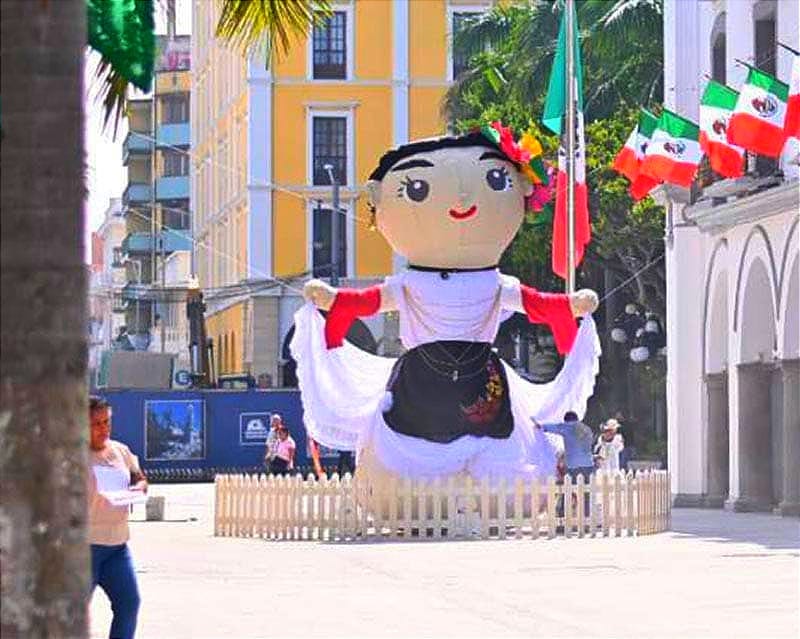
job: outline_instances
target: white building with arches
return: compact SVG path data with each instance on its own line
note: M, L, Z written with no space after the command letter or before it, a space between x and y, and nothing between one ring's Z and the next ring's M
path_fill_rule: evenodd
M667 188L656 194L667 205L668 381L669 466L672 472L672 491L676 505L723 506L736 510L775 510L787 515L800 515L800 201L798 197L798 142L791 139L778 163L750 157L745 178L717 182L698 192ZM665 106L697 122L705 78L712 77L739 90L747 71L736 59L759 67L788 82L793 55L777 45L779 41L798 50L798 3L794 0L666 0L665 5Z

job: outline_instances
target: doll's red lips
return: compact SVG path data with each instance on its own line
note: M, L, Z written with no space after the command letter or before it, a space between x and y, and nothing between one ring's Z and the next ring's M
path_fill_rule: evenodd
M459 220L463 220L468 218L472 216L477 213L477 207L478 206L474 205L465 211L459 211L455 209L449 209L449 215L455 219Z

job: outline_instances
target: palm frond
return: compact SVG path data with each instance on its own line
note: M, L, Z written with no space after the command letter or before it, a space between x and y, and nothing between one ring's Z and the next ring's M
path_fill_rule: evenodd
M285 55L289 50L292 38L306 34L311 26L330 16L332 12L330 0L224 0L220 17L216 29L216 35L249 56L262 55L268 64L274 55Z
M97 99L102 101L104 114L103 121L103 131L113 122L113 137L116 138L119 124L127 111L127 102L128 80L104 56L98 62L94 79L102 84L97 93Z

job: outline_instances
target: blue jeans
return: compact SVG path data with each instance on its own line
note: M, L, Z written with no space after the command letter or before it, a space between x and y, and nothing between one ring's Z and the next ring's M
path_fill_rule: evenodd
M105 591L111 603L113 618L108 639L133 639L135 633L140 602L138 587L131 556L127 544L108 546L92 544L91 549L92 583L91 592L98 585Z

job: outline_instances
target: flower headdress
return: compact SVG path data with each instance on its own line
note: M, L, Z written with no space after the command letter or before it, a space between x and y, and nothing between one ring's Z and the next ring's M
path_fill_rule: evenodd
M504 127L498 120L489 124L481 127L481 133L500 147L504 154L512 161L518 164L522 173L534 184L547 186L549 181L548 172L542 156L543 150L538 140L528 133L523 134L519 141L515 141L510 127Z
M534 184L534 193L528 198L526 203L529 209L539 211L550 201L553 191L551 177L553 172L551 167L543 159L543 150L539 141L532 135L528 133L523 134L519 141L515 141L510 127L504 127L498 120L490 124L482 126L480 130L485 137L498 145L505 155L513 162L519 165L520 171Z

